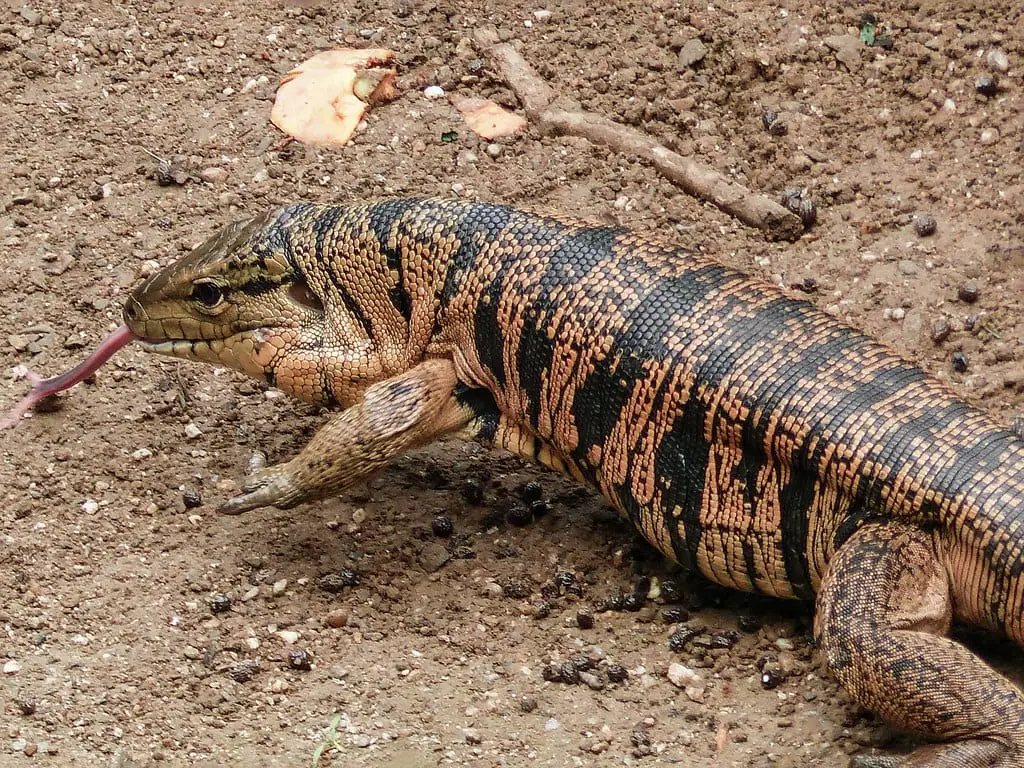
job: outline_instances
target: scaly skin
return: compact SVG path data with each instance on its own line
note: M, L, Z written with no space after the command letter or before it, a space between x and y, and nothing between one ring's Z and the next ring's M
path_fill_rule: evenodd
M125 305L125 321L154 351L232 366L305 400L345 408L294 460L256 473L225 510L235 513L266 505L289 507L336 491L368 477L404 450L454 432L503 447L595 486L660 551L725 586L772 595L817 600L815 634L832 671L856 699L896 724L942 742L901 758L882 758L878 765L1024 767L1024 695L969 651L945 637L953 618L1024 640L1024 442L889 350L813 308L743 274L624 230L529 214L499 206L440 201L396 200L357 206L292 205L232 227L138 288Z

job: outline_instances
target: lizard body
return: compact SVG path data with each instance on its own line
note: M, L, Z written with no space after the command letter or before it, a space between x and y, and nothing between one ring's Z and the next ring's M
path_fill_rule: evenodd
M453 432L511 450L597 488L658 550L720 584L748 591L817 601L815 634L831 669L857 700L896 723L941 741L891 765L1024 767L1024 694L946 634L953 617L1024 642L1024 442L891 351L813 307L732 269L626 230L531 214L502 206L412 199L351 206L291 205L229 228L137 289L125 305L125 322L153 351L232 366L308 401L344 409L290 462L258 472L226 509L234 513L269 504L285 508L338 490L368 477L401 452Z

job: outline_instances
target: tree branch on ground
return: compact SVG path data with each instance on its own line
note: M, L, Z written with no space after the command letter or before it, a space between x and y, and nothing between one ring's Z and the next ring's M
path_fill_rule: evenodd
M544 134L578 136L625 154L632 154L648 161L664 176L692 196L711 203L748 225L763 230L770 239L796 240L804 230L799 217L777 202L727 178L713 168L669 149L644 133L596 114L582 110L578 103L559 94L547 84L511 44L500 42L492 29L478 29L475 35L476 44L487 56L522 104L527 116Z

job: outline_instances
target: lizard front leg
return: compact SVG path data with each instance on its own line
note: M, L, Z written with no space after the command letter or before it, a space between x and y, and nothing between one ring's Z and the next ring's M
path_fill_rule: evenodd
M464 428L478 416L469 403L455 395L458 382L454 366L450 360L435 359L425 361L404 373L370 386L361 401L340 413L319 431L301 452L289 461L257 471L247 478L242 494L227 501L220 510L228 514L238 514L264 505L285 509L303 502L325 497L358 483L383 469L392 459L412 448L429 443L444 435Z
M881 714L895 726L914 731L945 743L922 747L904 758L858 756L850 765L868 768L1020 768L1024 763L1024 693L966 648L946 637L953 612L947 573L937 557L929 534L909 524L869 524L852 535L836 552L823 579L817 602L815 637L833 673L860 704Z

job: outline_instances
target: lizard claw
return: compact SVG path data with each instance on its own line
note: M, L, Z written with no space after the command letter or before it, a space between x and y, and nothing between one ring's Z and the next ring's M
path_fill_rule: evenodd
M295 506L303 500L304 494L293 479L287 463L255 471L246 478L243 484L243 493L228 500L220 507L221 514L236 515L264 506L273 506L279 509L287 509Z

